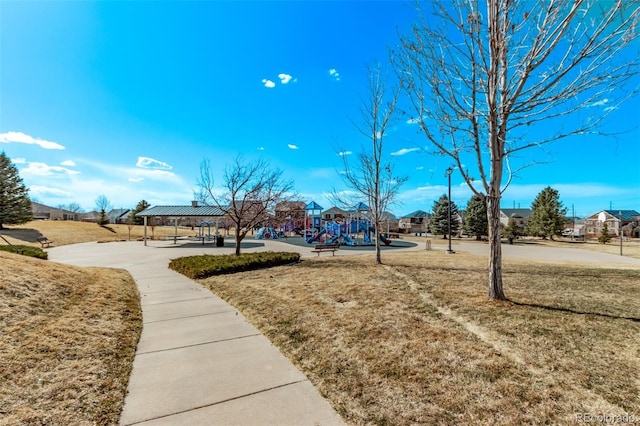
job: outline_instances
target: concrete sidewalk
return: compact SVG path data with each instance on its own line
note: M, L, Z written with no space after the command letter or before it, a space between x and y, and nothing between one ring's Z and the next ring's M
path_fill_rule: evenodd
M86 243L48 249L50 260L80 266L98 266L124 268L131 273L139 289L143 314L143 329L134 361L123 412L120 421L122 425L140 424L167 425L340 425L344 422L301 372L234 308L195 282L167 268L169 259L187 255L211 253L211 248L183 248L163 244L156 247L145 247L139 242ZM216 248L215 253L232 252L231 248Z

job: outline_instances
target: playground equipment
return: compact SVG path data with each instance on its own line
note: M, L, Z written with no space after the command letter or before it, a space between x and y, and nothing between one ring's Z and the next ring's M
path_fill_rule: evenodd
M257 233L255 238L258 239L278 239L278 232L272 227L264 227L259 229Z
M327 222L323 228L309 236L306 240L308 243L312 243L324 241L329 244L338 243L351 246L353 246L357 244L352 240L347 231L347 224L342 222L337 222Z

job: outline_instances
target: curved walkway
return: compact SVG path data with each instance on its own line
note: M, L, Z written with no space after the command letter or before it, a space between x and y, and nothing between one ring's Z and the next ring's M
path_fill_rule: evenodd
M143 329L135 356L120 424L169 425L199 424L252 425L340 425L344 422L301 372L263 335L231 306L197 283L167 268L168 261L174 257L211 252L211 247L182 247L159 243L155 246L145 247L140 242L86 243L48 249L50 260L80 266L97 266L123 268L129 271L135 280L140 293L143 316ZM215 248L215 253L232 252L233 248ZM247 251L265 248L261 245Z
M266 425L334 425L345 424L328 403L297 368L234 308L195 282L167 268L170 259L189 255L234 253L233 242L221 248L196 243L176 244L153 241L146 248L141 242L85 243L48 249L50 260L80 266L95 266L123 268L129 271L135 280L140 293L144 325L134 361L123 412L120 421L124 425L142 424L149 425L213 424ZM503 256L555 261L596 262L601 265L621 264L640 265L639 259L577 249L517 245L503 245ZM299 252L304 257L316 256L309 246L292 245L282 241L249 241L243 244L243 251L282 250ZM488 254L488 244L456 242L453 249L481 255ZM335 255L350 255L368 253L361 251L338 250ZM424 243L414 247L397 248L398 251L425 250ZM439 244L434 246L435 250L447 248Z

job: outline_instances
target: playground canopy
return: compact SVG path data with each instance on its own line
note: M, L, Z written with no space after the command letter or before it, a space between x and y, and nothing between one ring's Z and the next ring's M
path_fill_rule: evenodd
M190 206L156 206L148 208L136 214L139 217L143 217L144 221L144 244L147 245L147 217L169 217L177 219L185 217L205 217L222 218L227 214L228 209L212 206L201 206L195 203ZM177 220L175 220L176 236L177 234Z

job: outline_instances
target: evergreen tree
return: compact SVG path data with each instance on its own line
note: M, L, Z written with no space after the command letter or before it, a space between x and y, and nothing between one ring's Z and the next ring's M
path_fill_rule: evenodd
M506 227L503 230L503 236L509 238L515 238L521 235L521 230L514 218L511 218L508 223Z
M549 187L545 187L537 196L532 205L532 212L527 225L527 233L532 236L539 236L545 239L549 237L553 240L553 236L561 233L564 227L566 211L559 199L559 192Z
M455 203L451 202L451 231L448 226L449 202L447 195L442 195L438 201L434 202L433 209L433 215L431 221L431 231L435 234L442 234L444 239L450 233L452 235L458 232L459 227L459 223L457 219L458 213L458 209Z
M11 162L3 151L0 155L0 229L4 229L2 225L9 224L22 224L32 220L32 211L31 202L28 196L28 191L19 175L17 168Z
M488 235L488 222L486 202L484 198L478 195L473 195L468 202L464 215L465 229L469 234L475 236L477 240L480 240L482 236Z
M137 204L133 212L135 224L140 225L144 224L143 223L143 218L134 216L141 212L150 207L150 205L147 201L143 199Z
M608 224L605 222L602 227L601 231L601 235L599 236L598 241L603 244L604 244L608 243L611 239L611 235L610 237L608 229Z

